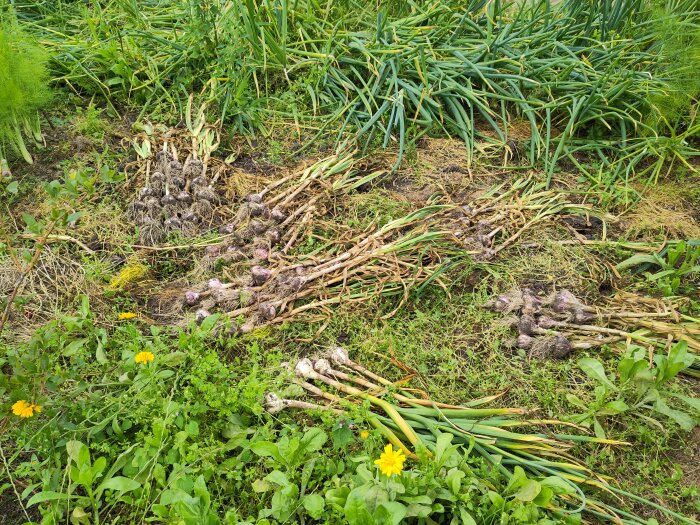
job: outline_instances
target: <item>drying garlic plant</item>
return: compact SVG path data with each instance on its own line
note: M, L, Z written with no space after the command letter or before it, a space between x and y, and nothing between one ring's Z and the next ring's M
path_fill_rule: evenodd
M321 160L296 177L290 176L246 197L239 207L232 222L221 225L219 232L225 237L220 243L207 247L202 266L215 269L221 275L187 289L183 298L185 305L197 308L196 317L199 322L216 310L235 320L229 330L247 332L257 327L304 316L314 318L328 315L328 306L345 302L362 302L381 295L397 296L399 307L414 292L431 283L446 286L442 279L445 271L470 259L487 261L519 240L524 233L549 220L569 214L591 214L590 208L568 202L560 192L544 190L543 185L524 179L494 188L463 205L451 202L446 196L436 196L431 204L381 226L374 223L360 232L345 228L340 235L312 254L290 254L295 241L326 214L340 207L340 197L383 176L385 172L360 170L361 162L350 151Z
M275 414L289 408L340 413L360 404L370 407L363 416L387 441L404 452L407 457L416 459L418 450L427 450L429 456L437 451L442 434L448 434L464 456L477 456L509 479L525 473L551 489L549 507L564 513L584 512L593 518L620 523L640 524L646 522L641 518L599 499L600 494L623 496L660 511L685 523L693 522L654 502L641 498L618 487L612 479L592 471L573 455L573 447L580 443L596 443L610 445L630 445L626 443L582 434L583 429L571 423L533 417L532 410L520 408L489 408L501 395L469 400L461 405L450 405L432 399L424 392L405 386L407 378L396 384L352 360L344 347L330 349L325 358L300 360L294 368L291 380L315 398L314 402L281 398L272 391L265 396L264 405L268 413ZM574 431L560 433L562 427L574 427Z
M666 350L676 342L685 341L692 352L700 351L700 320L681 313L682 302L688 302L683 298L667 298L659 299L638 296L627 292L621 292L595 306L587 305L568 290L563 289L546 296L539 296L528 288L513 290L488 301L485 307L505 315L503 323L519 331L517 338L508 342L509 346L529 350L531 357L564 357L576 349L588 349L618 342L635 343ZM696 358L696 364L686 372L694 375L698 373L698 363Z

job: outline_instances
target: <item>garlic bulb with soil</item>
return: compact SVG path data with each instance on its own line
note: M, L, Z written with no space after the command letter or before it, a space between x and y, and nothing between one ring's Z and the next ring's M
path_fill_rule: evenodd
M188 158L184 165L165 148L154 155L153 172L147 177L145 185L139 190L137 196L127 207L127 218L141 228L142 233L139 243L146 245L160 244L166 234L178 231L187 236L192 236L216 226L218 221L215 206L225 200L218 194L218 190L210 185L209 179L205 176L206 166L198 158Z

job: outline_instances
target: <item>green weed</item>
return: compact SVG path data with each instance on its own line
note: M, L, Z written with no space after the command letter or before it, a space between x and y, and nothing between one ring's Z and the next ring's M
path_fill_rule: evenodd
M37 111L48 102L50 95L48 88L48 72L46 66L48 56L20 26L11 8L0 6L0 77L2 81L0 85L0 160L4 160L9 150L22 156L27 162L32 163L32 158L26 146L25 139L38 143L42 138Z

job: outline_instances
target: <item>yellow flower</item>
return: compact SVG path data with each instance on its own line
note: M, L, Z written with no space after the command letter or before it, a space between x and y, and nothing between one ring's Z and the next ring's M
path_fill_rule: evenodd
M365 440L369 437L370 433L366 430L364 430L360 432L360 435L361 439Z
M392 445L388 444L385 448L379 459L374 462L375 464L379 466L381 473L389 477L393 476L394 474L398 475L402 472L404 463L406 458L401 450L394 451Z
M123 320L131 319L137 316L137 314L132 312L123 312L118 314L118 319Z
M13 413L18 416L24 418L30 418L37 413L41 412L42 407L28 402L24 400L20 400L13 404L12 409Z
M141 363L145 364L150 362L154 360L154 354L151 352L147 351L143 351L138 353L137 353L134 359L136 363Z

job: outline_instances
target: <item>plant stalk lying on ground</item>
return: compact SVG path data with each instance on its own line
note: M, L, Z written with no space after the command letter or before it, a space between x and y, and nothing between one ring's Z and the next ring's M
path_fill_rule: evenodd
M409 395L390 393L387 389L392 383L349 359L346 350L336 347L329 354L330 359L339 366L346 368L350 373L333 369L328 360L320 359L313 363L308 359L303 359L294 367L298 381L306 390L338 407L344 402L366 400L375 411L370 413L369 421L384 437L411 457L416 457L404 440L415 450L426 447L430 450L441 433L449 433L467 448L465 454L478 454L510 479L515 469L520 468L534 476L556 476L569 490L556 496L556 508L565 512L585 512L617 523L636 524L646 523L643 519L589 496L587 487L593 487L609 493L625 496L653 507L685 523L693 521L659 505L623 491L573 458L569 451L574 444L583 442L616 445L624 445L628 443L590 436L553 433L524 433L507 430L513 427L551 425L575 425L554 420L515 420L512 416L526 413L522 408L474 408L474 402L464 406L445 405L428 400L433 406L425 406ZM338 394L327 393L313 385L312 381L321 383L335 390ZM273 393L267 395L276 402L268 404L272 412L280 411L280 405ZM489 402L492 398L475 401L478 406ZM300 405L296 405L302 408L317 408ZM386 394L390 399L379 398ZM353 372L363 375L354 377Z

